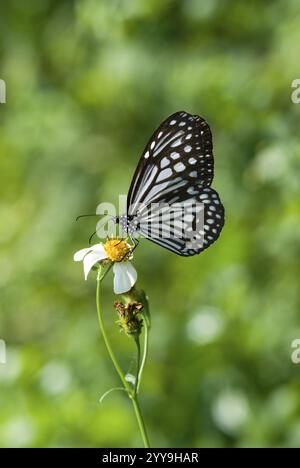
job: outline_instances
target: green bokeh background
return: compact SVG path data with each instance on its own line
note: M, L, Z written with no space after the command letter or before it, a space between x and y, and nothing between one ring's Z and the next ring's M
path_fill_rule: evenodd
M118 383L99 334L95 308L95 274L84 283L81 264L72 262L73 252L85 246L96 222L92 219L73 221L78 214L93 212L100 201L117 202L119 193L126 193L137 162L149 135L165 117L179 109L202 115L210 123L214 136L215 176L213 187L220 193L226 209L226 225L218 242L198 257L184 259L144 240L138 248L133 262L139 273L138 285L148 291L153 323L149 360L144 377L141 400L153 447L203 447L300 446L300 367L291 362L291 342L300 336L299 295L300 216L299 159L300 106L291 102L291 82L299 77L300 9L298 0L250 1L76 0L14 0L1 4L0 29L0 77L7 82L7 104L0 104L0 207L1 287L0 337L7 342L7 365L0 364L0 445L4 447L91 447L132 447L142 445L130 404L123 394L113 393L100 405L99 396ZM104 286L103 306L109 332L124 369L129 369L134 353L133 343L116 329L111 276Z

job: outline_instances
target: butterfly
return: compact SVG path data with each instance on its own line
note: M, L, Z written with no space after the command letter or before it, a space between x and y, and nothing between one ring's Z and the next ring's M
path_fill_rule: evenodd
M212 134L209 126L203 118L197 115L193 115L180 111L169 116L155 131L149 140L139 161L130 186L127 199L127 213L115 218L115 222L119 224L124 234L135 240L139 235L181 256L191 256L200 253L218 239L224 224L224 208L217 192L210 187L213 179L214 169Z

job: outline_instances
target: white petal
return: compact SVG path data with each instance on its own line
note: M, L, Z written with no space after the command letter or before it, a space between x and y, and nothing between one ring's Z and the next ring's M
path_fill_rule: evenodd
M87 277L91 269L98 261L103 259L106 258L106 254L105 254L102 252L90 252L86 254L83 260L84 266L84 275L86 280L87 278Z
M78 261L82 261L85 255L90 251L91 251L91 248L85 248L80 250L75 253L73 259L78 262Z
M106 256L102 257L105 258L107 257L107 254L104 248L103 244L99 243L97 244L93 244L95 245L91 246L91 250L94 252L97 252L102 253Z
M137 281L137 273L135 269L130 262L116 262L113 267L114 275L114 290L115 294L121 294L126 292L130 290Z
M82 249L76 252L73 257L74 261L82 261L87 253L90 252L97 252L105 254L105 256L102 258L106 258L107 256L107 254L105 252L104 246L102 244L98 243L99 244L96 244L87 248Z

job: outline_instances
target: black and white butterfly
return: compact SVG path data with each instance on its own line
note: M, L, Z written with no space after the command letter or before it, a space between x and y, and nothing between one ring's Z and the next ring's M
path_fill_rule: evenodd
M179 255L188 256L198 254L211 245L218 237L224 225L224 209L217 192L210 187L213 179L214 169L212 135L208 124L203 118L182 111L169 116L158 128L153 134L147 144L138 164L132 180L127 199L127 214L117 217L114 221L119 224L125 234L134 239L140 236L146 238Z

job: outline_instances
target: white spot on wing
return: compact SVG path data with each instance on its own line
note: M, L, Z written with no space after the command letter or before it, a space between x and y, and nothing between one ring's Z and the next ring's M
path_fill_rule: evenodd
M175 171L177 172L181 172L185 170L185 165L181 162L177 163L174 167Z
M186 147L185 145L184 151L186 152L190 152L192 149L193 148L189 145L187 145Z
M169 132L163 137L161 139L158 143L153 155L154 157L161 153L163 149L172 143L172 141L173 141L181 135L183 134L183 131L181 130L173 134L170 132Z
M180 156L180 154L176 152L172 152L171 155L170 155L173 160L178 159Z
M179 146L182 142L182 138L179 138L171 144L171 147L175 147Z
M171 176L172 175L172 171L171 168L167 168L160 172L158 176L156 181L159 182Z
M162 169L166 167L170 164L170 160L169 162L168 158L165 157L161 160L160 165Z
M191 195L194 195L198 193L198 190L193 187L188 187L187 189L187 193Z

